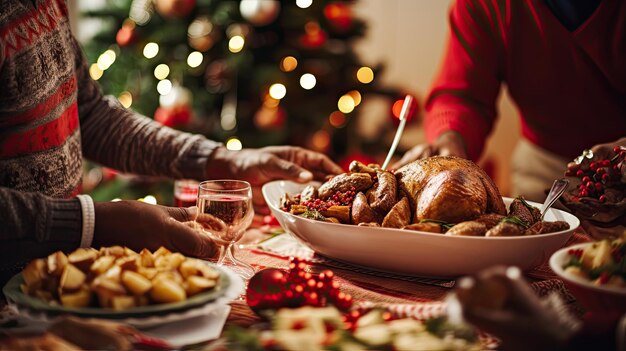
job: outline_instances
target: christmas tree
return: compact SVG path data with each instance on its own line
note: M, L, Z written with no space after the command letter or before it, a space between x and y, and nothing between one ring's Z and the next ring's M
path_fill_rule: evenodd
M365 36L365 23L352 15L353 2L316 0L114 0L101 10L87 12L87 16L103 19L102 31L85 44L92 78L99 81L105 94L117 96L121 104L174 128L203 134L212 139L222 141L231 149L279 144L299 145L325 153L338 160L355 151L367 149L354 127L361 101L373 94L389 97L390 105L401 96L398 90L381 86L378 79L382 66L369 67L360 61L353 48L354 41ZM369 140L370 145L382 145L380 140Z

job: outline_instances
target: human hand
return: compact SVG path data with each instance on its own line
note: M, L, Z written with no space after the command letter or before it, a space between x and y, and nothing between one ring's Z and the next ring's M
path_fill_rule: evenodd
M464 158L467 158L467 155L464 142L461 136L455 132L451 131L442 134L434 144L420 144L407 151L399 161L392 165L392 169L397 169L411 162L437 155L444 156L456 156Z
M179 252L187 256L202 258L211 258L216 255L217 249L215 243L207 236L201 234L192 228L196 214L196 208L186 208L168 207L149 204L138 201L120 201L118 202L96 202L94 206L96 215L93 245L95 247L118 245L126 246L136 251L146 248L153 251L163 246L173 251Z
M240 151L232 151L222 148L217 149L212 160L209 165L209 174L213 179L226 178L233 178L246 180L252 185L254 206L257 212L262 213L269 212L266 207L260 190L262 185L271 180L284 179L304 183L314 179L323 180L326 175L342 173L342 169L325 155L299 147L287 146L272 146L256 149L244 149Z
M490 333L501 339L503 349L512 350L548 350L561 349L577 330L578 326L577 321L568 319L552 305L546 303L537 297L528 284L524 280L519 268L498 266L484 271L473 277L460 280L455 293L462 306L463 316L465 320L482 330Z

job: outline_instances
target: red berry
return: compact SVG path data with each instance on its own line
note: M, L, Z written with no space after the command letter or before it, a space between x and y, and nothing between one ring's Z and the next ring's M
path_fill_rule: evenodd
M604 168L599 168L596 170L596 174L599 175L606 173L606 169Z
M581 177L585 174L584 173L583 170L579 169L576 173L576 176Z
M602 166L605 167L609 166L611 162L610 160L606 159L607 160L602 160Z
M582 179L582 183L586 184L587 182L591 181L591 178L588 176L584 176Z
M595 185L595 190L599 192L600 190L601 192L604 188L603 184L599 182L596 182Z
M615 154L616 153L617 154L621 152L621 150L622 150L620 146L618 145L619 146L615 146L613 150Z
M601 284L606 284L608 281L610 277L609 273L607 271L603 271L600 275L598 279L598 283Z
M579 192L579 196L582 197L588 197L588 195L589 195L587 190L582 190Z
M610 175L607 173L606 173L602 175L602 180L603 182L607 182L610 178Z
M595 162L591 162L589 166L589 167L592 171L596 171L597 167L598 169L598 164Z
M599 200L601 203L605 203L607 200L607 199L605 195L601 195L599 198Z

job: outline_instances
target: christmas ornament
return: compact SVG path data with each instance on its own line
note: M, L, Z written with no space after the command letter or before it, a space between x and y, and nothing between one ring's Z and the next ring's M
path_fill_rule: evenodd
M211 93L217 94L218 93L223 93L231 89L232 83L232 73L229 66L225 60L216 60L209 64L206 69L205 74L205 81L207 90Z
M155 4L156 10L162 17L167 18L183 18L190 14L193 9L195 8L196 2L195 0L155 0Z
M155 111L154 120L172 128L183 126L189 123L191 119L192 113L191 105L192 101L191 92L187 88L180 86L174 86L168 94L159 97L160 107Z
M285 307L291 308L305 306L321 307L331 304L340 309L348 310L353 304L351 296L340 291L339 284L334 278L334 273L330 270L326 270L316 276L305 271L306 264L301 258L291 258L289 270L285 271L272 268L259 271L251 278L246 291L248 305L255 311L262 314L266 310L273 310Z
M135 29L136 26L134 21L128 19L124 21L122 27L118 31L116 35L116 41L119 46L123 47L127 46L131 44L136 40L137 36Z
M317 22L312 21L305 24L305 33L301 36L299 40L302 47L308 49L315 49L323 47L326 44L328 36L324 30L322 30Z
M204 52L210 49L220 38L220 34L208 17L203 16L195 19L188 27L188 40L191 47L201 52Z
M240 5L240 12L243 18L255 26L264 26L273 22L277 17L280 11L280 3L275 0L241 0Z
M348 4L341 2L334 2L327 4L324 8L324 15L328 21L334 29L340 32L344 32L350 29L352 25L353 19L350 6Z

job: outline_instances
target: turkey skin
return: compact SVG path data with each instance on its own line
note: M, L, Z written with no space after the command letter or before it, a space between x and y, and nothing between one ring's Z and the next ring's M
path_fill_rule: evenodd
M501 196L496 186L487 174L473 162L462 158L449 156L436 156L412 162L402 167L395 172L399 190L408 197L412 216L412 224L424 219L437 220L452 223L458 223L475 219L487 213L506 215L506 209Z

